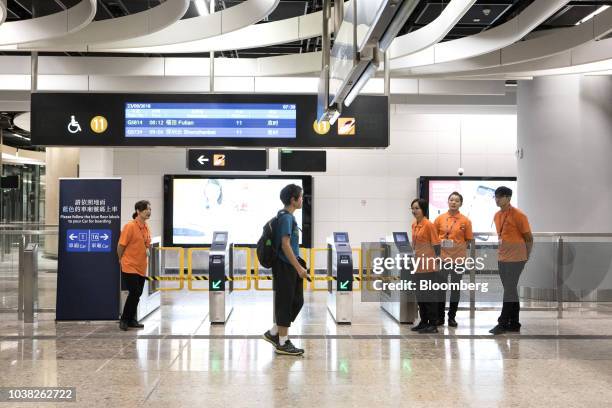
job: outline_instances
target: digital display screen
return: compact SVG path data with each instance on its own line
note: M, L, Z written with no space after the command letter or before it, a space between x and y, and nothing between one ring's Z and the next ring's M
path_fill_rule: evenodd
M130 138L148 138L152 137L167 138L268 138L296 139L296 104L246 103L147 103L127 102L125 106L125 137Z
M464 215L468 217L472 223L473 232L496 232L494 221L494 215L500 209L496 206L494 194L497 187L506 186L513 190L511 201L512 206L517 206L517 181L512 179L500 180L473 180L457 178L458 179L428 180L428 197L424 197L429 201L429 219L433 222L435 218L448 211L448 197L452 192L457 191L463 196L463 203L459 210ZM476 236L477 239L488 241L497 241L497 237Z
M343 243L348 242L348 234L346 233L334 233L334 241Z
M394 237L395 241L399 243L403 243L408 241L408 237L406 233L394 233Z
M213 237L214 231L226 231L233 244L255 244L261 236L263 226L283 208L279 195L282 188L289 184L296 184L304 188L302 177L279 178L254 178L190 177L172 176L167 185L171 190L172 195L165 198L170 201L168 207L172 211L164 214L164 223L171 222L166 229L167 234L171 234L172 245L208 245L216 238L215 242L222 239L220 233ZM303 209L294 211L297 226L303 229ZM300 233L300 243L303 243L303 233Z
M224 233L216 233L214 237L214 242L225 242L226 240L226 234Z

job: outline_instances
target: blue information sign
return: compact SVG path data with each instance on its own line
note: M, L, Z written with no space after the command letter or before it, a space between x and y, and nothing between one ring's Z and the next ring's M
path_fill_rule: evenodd
M68 252L111 252L112 231L107 229L86 230L78 229L69 229L66 234L66 248Z
M60 179L59 236L56 320L114 320L118 318L120 302L120 269L116 249L120 233L121 197L121 179Z

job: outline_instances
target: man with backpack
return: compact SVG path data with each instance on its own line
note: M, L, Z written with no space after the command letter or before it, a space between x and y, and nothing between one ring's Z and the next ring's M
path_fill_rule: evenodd
M260 252L261 241L271 241L265 238L266 234L271 234L272 238L271 243L268 247L273 253L271 263L273 278L273 287L275 295L274 307L275 325L263 335L264 339L274 345L276 354L293 355L298 356L303 354L304 350L294 346L288 338L288 329L299 313L303 305L303 279L307 277L307 272L304 262L299 259L299 229L293 213L302 207L303 198L302 187L291 183L281 190L280 198L285 208L278 212L277 216L264 227L264 232L258 246L258 256Z

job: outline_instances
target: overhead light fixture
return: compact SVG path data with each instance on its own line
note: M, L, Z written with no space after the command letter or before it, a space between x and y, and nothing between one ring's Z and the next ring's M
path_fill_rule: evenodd
M206 1L204 0L193 0L195 6L197 11L200 16L209 15L209 7Z
M601 13L610 7L609 5L603 5L596 10L585 17L576 23L575 25L578 25L583 23L591 19L595 16Z

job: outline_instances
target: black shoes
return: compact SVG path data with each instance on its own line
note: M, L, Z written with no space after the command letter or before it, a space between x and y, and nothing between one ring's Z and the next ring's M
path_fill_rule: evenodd
M457 327L458 325L458 324L455 319L456 318L453 318L449 317L448 320L448 326L451 327Z
M500 324L496 325L493 329L489 330L489 333L496 335L502 334L508 332L520 332L521 327L521 323L512 323L504 324L498 323Z
M438 330L436 325L429 325L424 328L418 331L419 334L429 334L438 333Z
M144 325L139 323L135 320L129 321L120 320L119 324L119 328L123 331L127 331L130 328L137 328L141 329L144 328Z
M137 328L141 329L144 328L144 325L139 323L135 320L128 322L127 324L129 328Z
M417 332L429 326L422 319L419 324L411 328L410 330L413 331Z
M296 347L292 344L290 340L287 340L284 345L277 345L274 351L278 354L286 355L299 356L303 355L304 351L304 350Z
M506 331L505 326L501 324L498 324L488 332L492 334L495 335L497 335L504 334Z
M264 333L263 338L265 340L274 346L277 347L279 346L279 337L278 332L276 335L272 335L269 330Z

